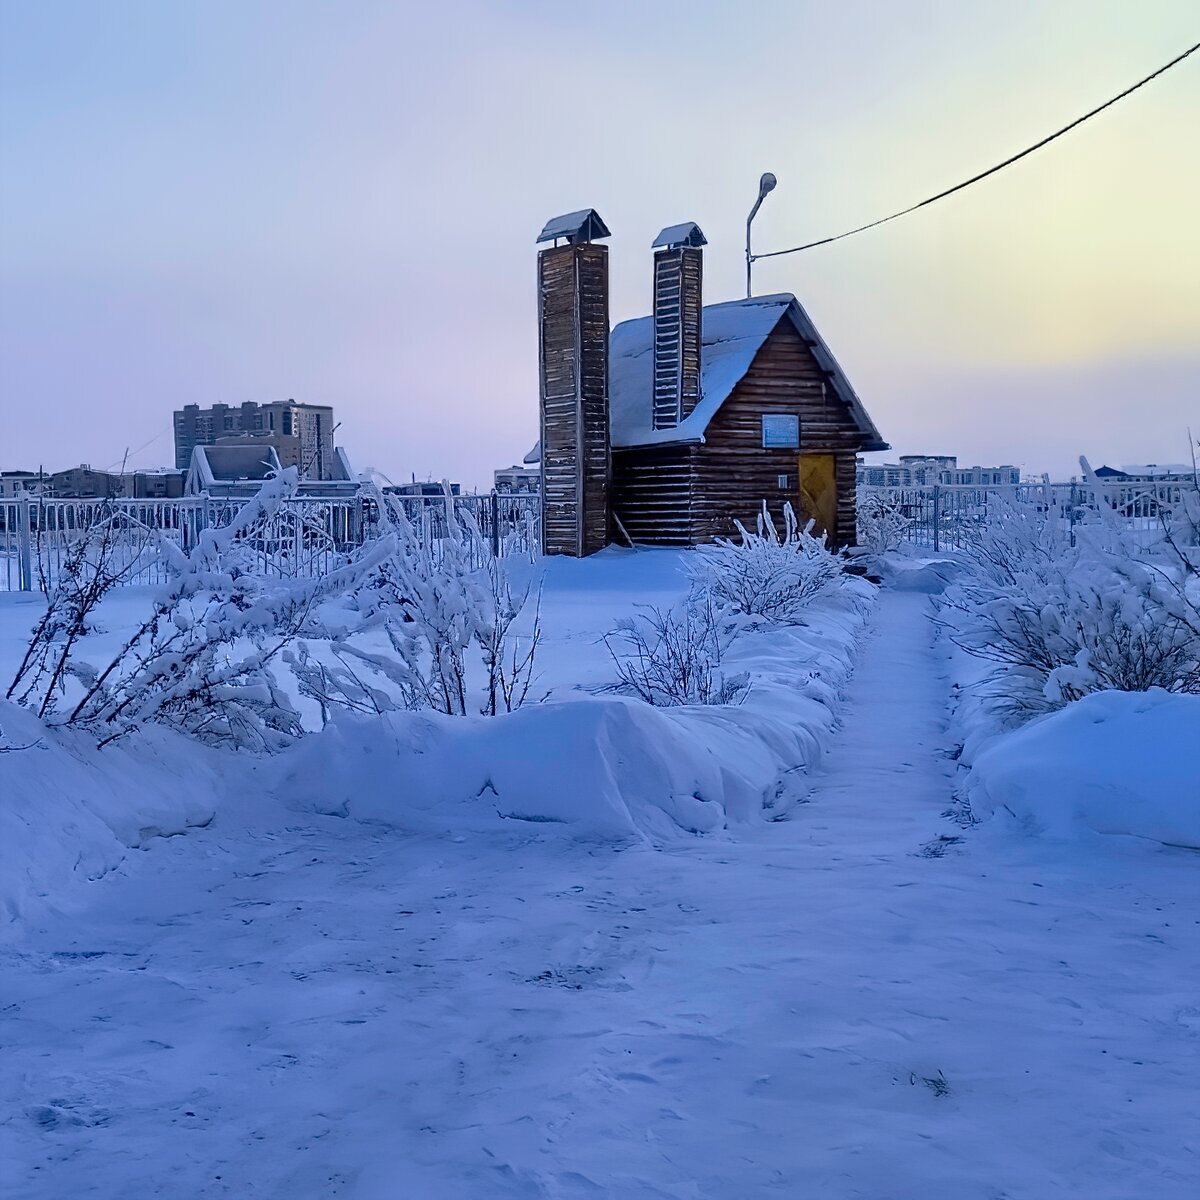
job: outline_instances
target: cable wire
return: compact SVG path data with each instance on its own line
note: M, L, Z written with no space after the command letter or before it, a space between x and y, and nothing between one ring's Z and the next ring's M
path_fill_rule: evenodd
M752 255L751 261L791 254L835 242L892 221L951 195L998 172L1050 143L1118 102L1164 73L1200 49L1200 43L1197 43L1160 68L1102 104L1069 124L1002 162L935 195L892 214L836 235L784 250Z

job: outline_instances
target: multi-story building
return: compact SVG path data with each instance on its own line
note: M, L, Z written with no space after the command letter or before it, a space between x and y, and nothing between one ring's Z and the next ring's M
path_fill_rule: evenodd
M906 455L897 464L866 464L860 461L856 463L856 482L861 486L898 487L944 485L961 485L982 487L1014 485L1020 483L1020 471L1018 467L1007 465L991 467L974 466L967 468L958 468L956 456L932 456Z
M957 463L956 455L902 455L899 460L900 466L908 470L911 484L918 485L932 485L942 482L941 477L943 472L955 470Z
M411 497L444 497L447 485L452 496L457 496L461 494L461 485L457 483L446 484L434 481L418 481L414 479L411 483L398 485L390 485L383 488L384 493L400 496Z
M494 491L504 494L526 494L535 493L540 489L541 465L529 466L514 465L509 467L494 470Z
M46 478L47 494L57 497L91 499L116 498L130 496L132 492L132 476L92 468L88 463L80 466L53 473Z
M911 486L912 482L911 470L898 464L868 464L858 461L856 465L856 486L891 487Z
M1103 465L1095 470L1096 478L1121 484L1171 482L1196 482L1196 468L1186 464L1142 464L1140 465L1125 465L1119 468Z
M175 464L177 469L187 470L191 464L193 449L198 446L245 444L248 439L259 438L274 448L282 466L297 466L303 479L330 480L335 472L333 437L334 424L332 407L299 403L290 400L262 404L247 402L237 406L217 404L203 410L195 403L174 412Z
M975 466L942 471L938 479L939 483L949 485L987 486L1012 486L1020 483L1020 468L1010 465L988 467Z
M186 473L178 469L161 468L153 469L136 470L131 474L132 486L131 495L136 499L170 499L183 497Z
M25 492L36 493L39 489L40 473L15 470L0 471L0 498L12 498Z

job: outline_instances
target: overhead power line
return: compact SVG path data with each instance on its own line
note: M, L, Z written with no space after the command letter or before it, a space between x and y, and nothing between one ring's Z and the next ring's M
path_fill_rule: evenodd
M1107 109L1178 64L1200 48L1200 43L1197 43L1160 68L1102 104L1034 144L989 169L913 205L871 222L835 235L784 250L752 255L751 261L791 254L835 242L892 221L936 202L968 187L998 172L1061 137L1086 121Z

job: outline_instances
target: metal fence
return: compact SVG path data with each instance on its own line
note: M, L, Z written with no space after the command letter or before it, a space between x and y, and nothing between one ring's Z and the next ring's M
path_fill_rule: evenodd
M158 584L167 579L167 564L159 548L164 537L185 552L195 546L202 530L230 525L246 501L242 499L200 496L175 500L0 498L0 590L28 591L52 587L72 546L100 521L116 516L126 584ZM378 534L382 523L376 499L364 495L330 499L296 497L286 500L264 534L253 541L259 573L268 576L319 577L347 561L353 551ZM482 535L472 546L480 567L485 557L536 552L540 538L540 503L537 494L493 494L451 497L454 512L471 516ZM436 552L449 533L446 497L392 496L387 500L402 507L420 538Z
M1029 506L1048 520L1061 521L1073 534L1076 526L1105 509L1121 518L1149 544L1160 538L1164 522L1169 522L1185 491L1195 491L1194 483L1169 481L1160 483L1116 484L1047 483L991 486L947 485L896 487L859 486L858 493L860 505L875 499L895 508L907 522L906 541L938 552L963 549L983 528L999 519L1002 507L1015 501Z

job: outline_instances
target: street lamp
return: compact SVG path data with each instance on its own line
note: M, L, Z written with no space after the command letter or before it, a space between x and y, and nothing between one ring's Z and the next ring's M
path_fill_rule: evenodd
M767 194L777 186L777 180L774 174L767 172L762 175L760 180L758 197L747 219L746 226L746 244L745 248L746 268L746 294L749 299L752 294L751 277L753 257L751 251L751 224Z

